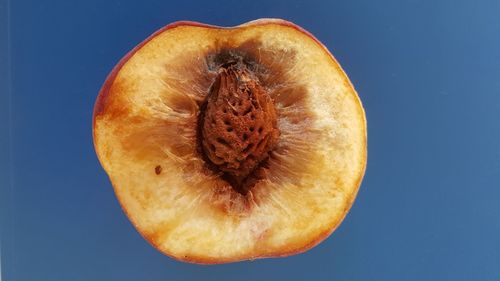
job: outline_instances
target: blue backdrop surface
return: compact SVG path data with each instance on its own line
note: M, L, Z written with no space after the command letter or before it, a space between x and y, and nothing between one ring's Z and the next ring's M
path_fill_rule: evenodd
M11 94L3 96L2 115L9 125L1 144L6 160L2 162L2 273L5 281L48 280L52 281L105 280L465 280L500 280L500 1L494 1L295 1L157 1L42 1L17 0L2 3L8 21L4 57L9 72L1 89ZM92 142L91 123L93 106L97 93L107 74L124 54L157 29L175 20L192 20L229 27L260 17L277 17L293 21L311 32L331 50L351 78L365 106L369 130L369 157L367 171L356 202L341 227L323 243L306 253L288 258L269 259L214 266L202 266L178 262L162 255L147 244L129 223L115 198L109 180L97 161Z

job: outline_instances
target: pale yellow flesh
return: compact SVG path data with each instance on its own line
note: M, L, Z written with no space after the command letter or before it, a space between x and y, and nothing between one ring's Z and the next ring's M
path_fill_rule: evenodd
M355 198L366 165L366 127L363 109L355 91L344 73L328 51L306 33L277 21L257 21L231 29L221 29L191 26L179 26L162 32L143 46L122 66L108 94L102 110L95 115L94 141L100 161L110 178L121 205L140 233L162 252L182 260L205 263L215 263L289 254L306 250L325 238L342 220ZM294 157L276 153L270 167L298 167L278 175L288 174L291 179L274 178L257 185L246 198L228 190L221 179L207 171L196 150L196 124L198 109L197 103L207 92L213 77L200 81L200 76L206 72L205 55L221 44L236 46L257 37L262 49L274 54L272 64L287 64L286 81L280 91L280 97L275 96L278 113L292 110L285 96L299 86L306 91L303 101L309 112L309 117L298 127L284 121L280 122L281 142L295 148ZM159 176L154 172L157 165L163 167ZM290 97L292 104L297 97Z

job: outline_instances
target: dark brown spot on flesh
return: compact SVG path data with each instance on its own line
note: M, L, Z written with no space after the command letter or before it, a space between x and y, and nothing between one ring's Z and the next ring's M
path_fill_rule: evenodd
M161 174L162 170L162 167L159 165L155 167L155 174L157 175Z

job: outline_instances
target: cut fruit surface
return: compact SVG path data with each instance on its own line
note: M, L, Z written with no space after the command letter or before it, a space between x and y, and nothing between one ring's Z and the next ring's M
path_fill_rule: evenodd
M225 28L190 22L176 22L156 32L124 57L109 75L98 96L94 110L93 130L95 147L99 160L109 176L122 208L141 235L160 251L179 260L200 263L220 263L267 257L285 256L305 251L327 237L340 223L353 203L364 173L367 155L366 122L361 102L347 77L328 50L310 34L294 24L282 20L262 19L231 28Z

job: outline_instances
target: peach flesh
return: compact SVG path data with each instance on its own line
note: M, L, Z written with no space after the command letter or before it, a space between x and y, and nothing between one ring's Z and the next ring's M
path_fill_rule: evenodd
M170 251L158 239L159 236L150 234L140 223L141 219L134 214L135 211L126 203L122 193L117 187L119 184L112 180L114 186L121 204L124 210L142 235L154 246L164 253L178 259L191 262L202 263L219 263L235 261L245 259L251 259L269 257L284 256L301 252L306 250L312 247L328 236L342 220L353 201L364 172L366 157L366 129L364 124L362 130L364 137L361 141L363 144L361 162L361 169L357 171L357 177L353 182L349 197L341 211L332 222L324 222L329 226L312 234L306 239L291 243L286 246L281 246L274 249L274 245L270 245L269 250L261 250L259 246L251 252L228 255L215 256L200 254L181 254ZM139 50L151 40L160 34L171 29L190 26L211 29L222 29L224 28L189 22L179 22L167 26L154 34L124 57L109 75L102 89L96 102L94 114L94 139L99 158L104 167L106 164L105 155L99 152L99 145L95 140L101 136L96 136L96 121L100 116L108 114L106 110L109 106L110 102L110 90L123 65ZM314 40L319 47L324 49L328 55L329 54L325 47L320 44L312 35L291 23L283 21L269 20L262 20L248 24L250 26L254 26L270 24L287 26L309 36L310 39ZM157 175L164 175L165 167L159 165L154 167L154 173ZM362 122L364 122L364 114L358 99L357 102L359 106L358 110L361 112ZM345 76L347 85L352 89L352 87ZM335 60L330 55L330 59L336 64ZM344 75L342 71L339 67L338 70ZM109 175L117 180L116 176Z

